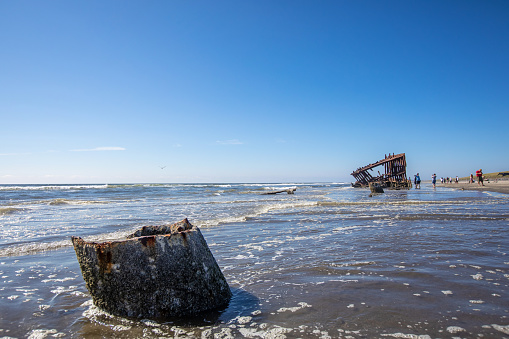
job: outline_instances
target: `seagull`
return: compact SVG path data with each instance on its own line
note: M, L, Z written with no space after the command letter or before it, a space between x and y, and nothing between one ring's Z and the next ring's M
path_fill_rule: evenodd
M167 167L168 166L161 166L163 167L160 166L161 169L163 169Z

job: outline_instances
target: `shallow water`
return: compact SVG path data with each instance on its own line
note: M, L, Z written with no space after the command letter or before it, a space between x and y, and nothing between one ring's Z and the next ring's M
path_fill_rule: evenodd
M164 185L0 186L0 336L20 338L84 337L323 338L478 338L509 338L509 195L426 187L419 190L391 191L369 198L369 190L349 188L347 184L278 184ZM228 308L192 319L176 319L166 322L126 319L109 315L93 307L69 239L71 235L97 240L121 238L140 226L172 223L185 217L201 229L234 294ZM296 194L261 195L262 192L297 186Z

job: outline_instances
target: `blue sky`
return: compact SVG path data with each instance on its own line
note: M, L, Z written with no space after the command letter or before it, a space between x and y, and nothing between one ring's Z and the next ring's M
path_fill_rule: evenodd
M0 183L228 182L355 181L349 174L357 168L376 161L391 153L406 153L409 176L419 172L425 180L434 172L439 176L465 176L482 167L485 173L509 169L508 135L509 111L509 2L503 1L109 1L4 1L0 2Z

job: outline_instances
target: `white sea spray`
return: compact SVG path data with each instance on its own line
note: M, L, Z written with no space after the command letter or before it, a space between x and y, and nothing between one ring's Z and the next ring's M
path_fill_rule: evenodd
M295 312L302 309L311 307L313 307L305 302L300 302L299 301L298 306L292 307L283 307L278 309L277 312L282 313L280 312L285 312L289 311L291 312Z
M484 279L483 275L479 273L478 274L472 275L471 275L474 280L480 280Z
M466 331L464 328L457 326L450 326L446 328L446 331L453 334Z
M401 333L397 332L399 333L385 334L380 334L380 336L385 337L401 338L408 339L430 339L432 338L428 335L424 335L408 334Z
M482 300L481 300L469 300L470 303L475 304L482 304L486 302Z
M57 330L53 329L35 329L30 332L28 336L28 339L43 339L48 337L49 336L57 333Z
M496 330L505 334L508 334L509 336L509 325L502 325L492 324L491 326Z

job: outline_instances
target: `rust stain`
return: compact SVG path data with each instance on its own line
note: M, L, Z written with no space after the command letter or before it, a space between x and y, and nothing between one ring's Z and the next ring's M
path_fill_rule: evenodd
M96 247L98 262L100 269L100 270L102 274L107 273L111 273L111 270L113 265L112 258L112 254L110 249L109 246L104 246L104 244L97 244Z
M143 246L148 247L154 247L155 245L155 236L148 236L144 237L140 237L139 239Z

